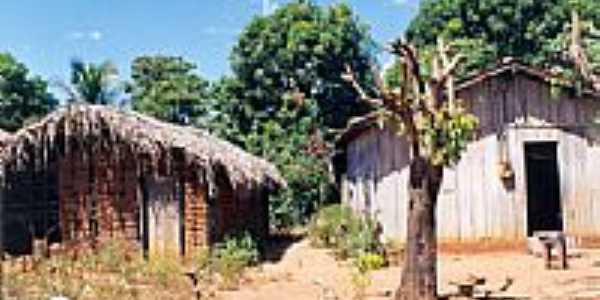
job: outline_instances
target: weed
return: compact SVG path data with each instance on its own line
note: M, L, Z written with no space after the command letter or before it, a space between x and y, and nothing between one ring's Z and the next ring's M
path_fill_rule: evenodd
M247 233L239 237L229 237L222 243L217 245L214 251L212 259L212 265L221 278L223 287L229 289L235 288L245 268L252 265L256 264L258 260L258 252L256 244L250 235Z

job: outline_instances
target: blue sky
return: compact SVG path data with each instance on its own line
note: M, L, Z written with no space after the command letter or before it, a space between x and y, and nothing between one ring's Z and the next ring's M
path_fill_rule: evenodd
M179 55L194 62L199 66L199 72L207 78L214 79L229 72L228 56L239 32L254 16L284 3L284 0L112 0L0 0L0 51L9 51L34 72L50 80L64 80L68 75L69 61L74 57L93 62L109 60L116 64L125 78L129 75L129 67L132 60L139 55L150 54ZM418 0L346 0L370 27L376 42L385 42L401 34L418 7ZM337 2L331 0L318 0L319 5Z

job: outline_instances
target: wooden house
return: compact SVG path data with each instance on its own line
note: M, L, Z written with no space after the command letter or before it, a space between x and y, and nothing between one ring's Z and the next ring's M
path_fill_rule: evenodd
M475 244L479 247L513 247L525 244L535 231L562 231L575 243L580 246L599 244L600 238L600 132L596 123L600 116L600 94L592 91L576 92L574 88L555 78L547 72L511 61L480 73L458 85L457 96L464 101L465 108L479 118L478 136L468 147L457 164L445 169L437 209L438 235L440 244L449 246ZM377 126L373 114L351 123L338 140L337 171L341 186L342 201L361 213L370 216L381 223L385 236L403 241L406 235L406 215L409 148L405 140L387 127Z
M201 247L209 246L230 234L248 231L260 240L268 234L268 194L285 184L277 169L271 164L201 130L167 123L133 112L126 112L108 106L70 105L57 110L40 121L17 132L2 154L4 174L2 185L3 211L1 218L3 224L5 250L10 253L27 253L31 251L32 240L41 239L64 246L95 245L111 239L122 239L130 242L146 253L189 255Z

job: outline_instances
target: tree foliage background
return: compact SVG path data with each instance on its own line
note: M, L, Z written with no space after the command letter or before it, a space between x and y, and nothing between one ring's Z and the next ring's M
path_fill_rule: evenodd
M53 109L57 105L57 101L48 91L48 83L39 77L30 75L29 71L25 65L19 62L11 55L7 53L0 53L0 128L9 131L15 131L24 125L44 115Z
M465 76L477 70L492 66L505 57L511 57L539 67L553 68L565 62L558 56L568 48L566 39L571 20L571 10L576 9L580 12L582 19L587 21L590 29L593 24L596 28L600 28L600 2L596 0L481 0L477 1L463 0L423 0L417 16L412 20L406 32L406 38L420 48L435 47L437 38L441 36L452 42L460 52L469 53L469 61L458 71L459 75ZM598 55L597 43L587 48L593 52L589 55Z
M131 95L131 102L133 109L169 122L186 123L191 119L202 113L201 109L205 107L202 102L208 97L208 82L195 73L196 65L179 57L157 55L159 56L144 56L136 58L133 62L131 67L132 81L128 88Z
M365 104L360 102L355 91L341 77L346 65L352 66L361 82L368 83L375 47L367 28L346 4L338 4L327 7L318 6L309 1L298 0L281 7L269 16L255 17L242 33L230 57L235 80L239 85L228 98L234 101L221 104L236 106L230 112L237 123L236 128L242 138L238 139L246 150L264 157L277 165L287 180L290 187L271 202L271 215L273 224L283 226L303 221L324 202L337 200L329 170L329 161L327 153L335 134L335 130L345 127L350 118L364 113L367 109Z

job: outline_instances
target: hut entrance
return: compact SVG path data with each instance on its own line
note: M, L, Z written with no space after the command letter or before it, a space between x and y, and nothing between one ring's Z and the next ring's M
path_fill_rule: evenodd
M554 231L563 231L563 223L561 209L558 166L557 161L557 142L534 142L525 144L525 156L527 188L527 216L528 236L532 236L535 231L549 230Z

